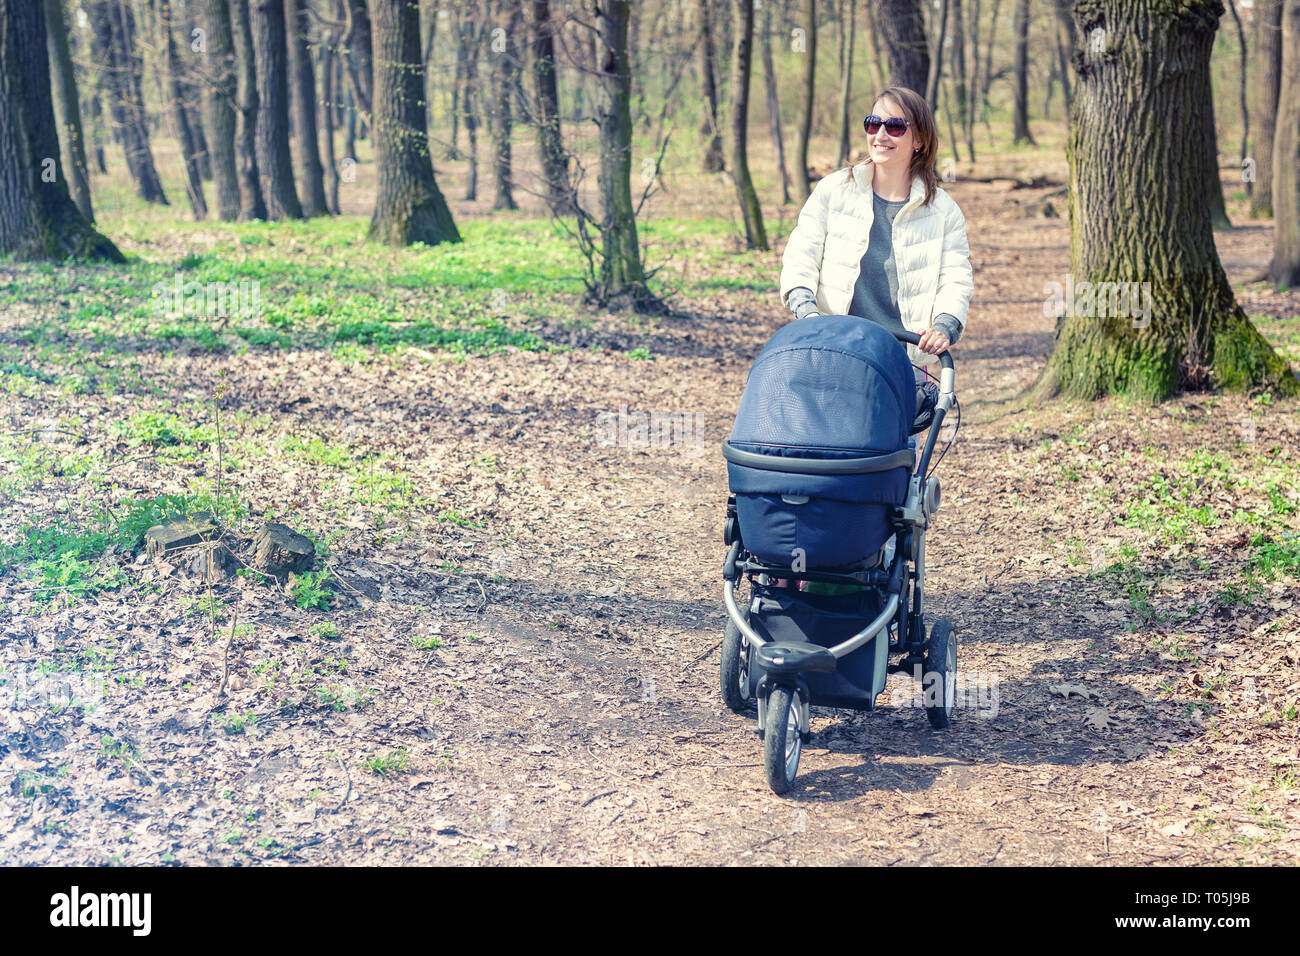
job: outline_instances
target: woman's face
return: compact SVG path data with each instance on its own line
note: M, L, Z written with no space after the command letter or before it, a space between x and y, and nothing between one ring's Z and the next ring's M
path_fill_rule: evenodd
M918 145L914 129L910 125L901 137L890 136L883 124L874 135L868 134L871 160L878 166L897 166L901 168L907 168ZM871 112L883 120L893 117L906 118L904 111L891 99L880 99L875 102Z

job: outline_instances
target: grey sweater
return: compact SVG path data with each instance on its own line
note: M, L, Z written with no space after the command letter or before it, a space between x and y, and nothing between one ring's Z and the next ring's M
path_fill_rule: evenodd
M870 318L891 329L902 327L897 295L898 284L896 267L892 249L892 230L894 218L908 200L888 201L873 193L874 217L867 248L862 258L859 272L848 314ZM788 297L788 305L797 319L819 311L813 291L805 287L796 287ZM943 313L933 318L933 328L947 336L950 343L955 343L961 334L961 325L955 316Z

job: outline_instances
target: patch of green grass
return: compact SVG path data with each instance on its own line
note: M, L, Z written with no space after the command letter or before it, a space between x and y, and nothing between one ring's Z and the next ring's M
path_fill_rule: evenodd
M377 755L364 760L363 765L372 772L380 776L386 777L392 774L400 773L405 769L408 759L408 755L404 747L390 752L386 755Z
M435 650L442 646L441 638L434 636L412 636L410 640L413 647L419 650Z
M223 728L228 735L232 735L245 733L248 728L255 724L257 719L252 711L248 711L242 714L233 714L225 716L222 723Z
M1259 544L1250 558L1249 568L1262 579L1271 581L1280 575L1296 578L1300 576L1300 537L1293 533L1285 533L1280 541L1266 541Z
M329 621L321 621L312 625L308 632L313 636L322 639L333 640L338 638L340 633L336 624Z

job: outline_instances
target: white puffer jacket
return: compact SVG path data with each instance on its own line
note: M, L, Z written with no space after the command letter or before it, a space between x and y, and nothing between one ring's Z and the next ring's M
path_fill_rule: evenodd
M848 170L837 171L817 182L784 249L779 294L784 305L793 289L802 286L814 291L820 313L845 315L851 303L874 217L872 181L875 165L866 161ZM925 186L919 178L914 178L907 204L898 212L893 224L892 242L898 280L898 304L904 328L919 334L930 328L932 318L945 312L957 318L964 331L973 284L964 216L956 203L943 189L937 189L931 205L923 205ZM913 362L923 359L918 349L908 347ZM847 181L850 173L855 177L857 189Z

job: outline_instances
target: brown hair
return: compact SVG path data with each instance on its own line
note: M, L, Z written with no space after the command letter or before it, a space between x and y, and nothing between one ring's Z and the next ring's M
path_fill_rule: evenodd
M934 165L937 154L937 133L933 115L924 97L909 88L894 86L882 90L871 100L872 104L882 99L892 99L900 108L920 146L911 158L909 170L912 178L920 177L925 189L924 205L929 205L935 196L937 181ZM856 181L851 171L856 167L852 164L844 169L849 170L848 184L856 188ZM863 163L873 163L869 155Z

